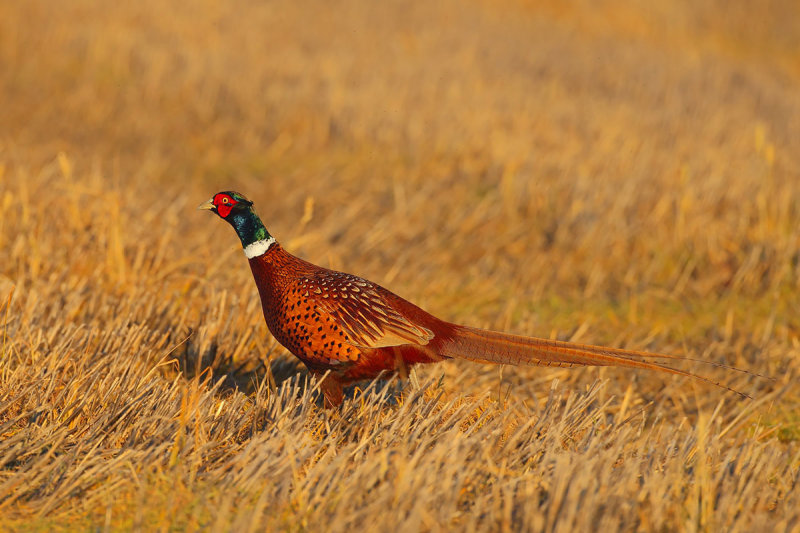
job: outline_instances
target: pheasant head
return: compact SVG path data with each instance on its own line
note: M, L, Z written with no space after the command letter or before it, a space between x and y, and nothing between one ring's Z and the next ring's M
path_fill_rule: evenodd
M270 235L253 208L253 203L241 194L233 191L224 191L216 194L210 199L199 206L198 209L210 210L227 222L234 228L244 248L248 258L255 257L254 253L261 251L255 255L262 255L275 240Z

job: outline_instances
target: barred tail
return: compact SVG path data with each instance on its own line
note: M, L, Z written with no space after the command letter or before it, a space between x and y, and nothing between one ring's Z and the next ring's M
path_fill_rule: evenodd
M615 366L659 371L693 378L728 390L751 400L749 395L706 377L646 360L647 359L668 359L698 362L762 377L766 377L733 367L718 363L679 356L634 351L531 337L520 336L456 325L451 325L447 336L440 341L439 353L446 357L465 359L481 363L562 367L589 366Z

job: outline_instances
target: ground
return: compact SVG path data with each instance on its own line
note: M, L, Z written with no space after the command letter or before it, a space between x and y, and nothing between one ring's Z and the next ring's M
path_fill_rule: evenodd
M800 21L797 2L637 2L632 0L380 2L163 2L28 1L0 5L0 530L65 530L468 530L796 530L800 521L800 393L796 383L800 362ZM414 381L366 383L350 391L341 412L325 412L313 383L267 332L247 264L231 228L195 206L226 188L238 190L252 199L269 230L288 250L316 263L368 277L449 321L518 333L670 353L730 365L776 378L771 380L697 363L681 365L753 396L751 401L693 380L626 370L514 368L450 362L419 370Z

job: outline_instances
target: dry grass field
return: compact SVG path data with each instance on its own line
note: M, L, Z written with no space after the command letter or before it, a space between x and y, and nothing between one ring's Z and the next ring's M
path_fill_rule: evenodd
M150 0L127 2L13 0L0 5L0 530L423 531L800 531L800 4L790 0L762 2L600 0L381 2ZM360 274L397 292L446 320L518 333L704 358L776 377L772 381L699 364L681 365L751 394L752 402L696 381L629 370L514 368L450 362L418 370L418 382L377 382L350 390L340 413L324 411L313 382L267 331L249 269L232 230L195 206L223 188L250 196L271 233L290 251L321 265Z

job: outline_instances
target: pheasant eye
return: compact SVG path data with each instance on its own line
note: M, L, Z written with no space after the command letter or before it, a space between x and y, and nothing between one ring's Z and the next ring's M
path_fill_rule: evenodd
M223 197L222 202L222 203L227 204L229 203L229 199L227 197Z

